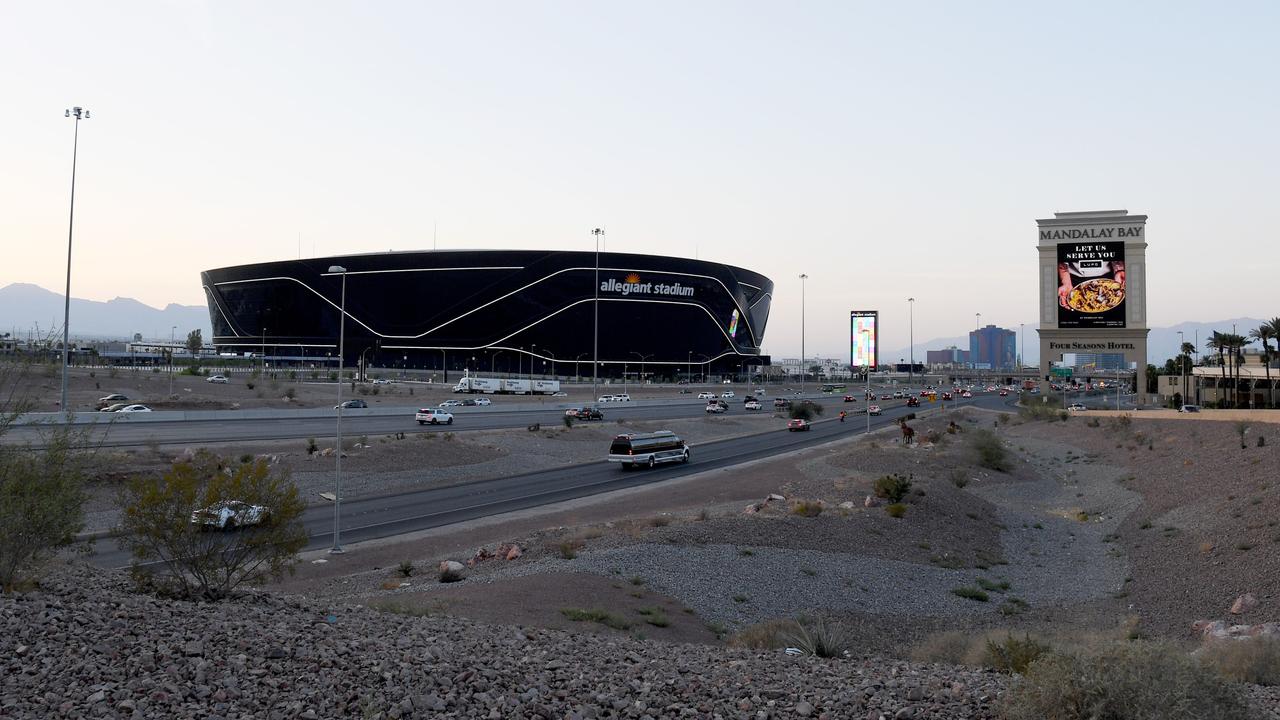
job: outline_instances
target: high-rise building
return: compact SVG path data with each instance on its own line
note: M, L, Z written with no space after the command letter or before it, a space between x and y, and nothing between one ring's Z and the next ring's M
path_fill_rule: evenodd
M966 367L970 364L969 351L965 350L961 350L954 346L939 350L927 350L926 355L926 361L929 366L941 368L962 367Z
M969 357L972 367L979 369L1014 369L1016 365L1016 341L1017 335L1015 331L999 328L993 325L969 332L970 345Z

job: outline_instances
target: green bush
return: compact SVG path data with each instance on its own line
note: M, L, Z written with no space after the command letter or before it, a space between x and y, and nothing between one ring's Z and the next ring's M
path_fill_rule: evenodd
M577 622L589 621L599 623L611 628L622 630L629 629L634 624L624 618L602 609L563 608L559 611L569 620Z
M991 432L984 429L975 431L970 437L970 444L978 456L978 463L983 467L1001 472L1006 472L1011 469L1007 451L1000 439Z
M573 428L575 418L573 416L565 414L562 418L563 425L567 428Z
M1051 653L1030 664L1022 678L1014 683L1004 698L1002 709L1005 720L1164 720L1176 718L1213 718L1217 720L1245 720L1253 717L1241 689L1222 680L1211 667L1192 658L1174 646L1156 643L1130 642L1113 644L1069 654Z
M906 514L907 507L904 503L893 503L886 506L885 510L887 514L894 518L902 518Z
M308 438L307 441L306 450L309 456L316 453L319 449L315 438Z
M960 597L967 599L983 602L989 601L989 597L987 593L976 588L964 586L951 589L952 593Z
M791 419L803 419L807 421L813 421L823 414L825 408L822 405L811 401L803 401L792 403L790 408L789 413Z
M1032 663L1052 650L1048 644L1039 642L1026 633L1021 640L1010 633L1003 640L987 639L981 664L1001 672L1023 674Z
M792 504L791 513L792 514L804 517L817 517L823 512L823 504L819 501L814 501L800 500Z
M894 473L880 478L875 482L874 492L877 497L888 500L893 503L898 503L909 494L912 484L910 478Z
M59 427L43 440L44 448L39 450L9 445L0 445L0 592L8 592L27 583L32 574L61 548L71 544L83 525L84 484L92 454L82 450L84 439L79 432Z
M415 566L409 561L406 560L401 562L397 568L397 572L403 577L408 578L415 572Z
M177 462L161 476L141 476L130 479L120 493L122 545L132 553L134 576L164 592L188 599L217 600L230 597L242 583L258 584L291 572L309 536L300 519L306 505L284 472L274 472L265 460L231 466L222 458L203 450L190 459ZM268 516L263 522L231 532L211 532L203 525L191 522L192 511L232 499L268 508ZM168 572L156 576L140 568L155 561L164 564Z
M843 657L853 644L852 635L844 625L836 621L820 616L814 617L802 617L781 633L789 645L798 648L806 654L824 658L832 658Z

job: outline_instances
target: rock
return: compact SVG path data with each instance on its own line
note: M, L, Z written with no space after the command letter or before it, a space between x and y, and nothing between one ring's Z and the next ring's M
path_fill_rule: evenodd
M871 495L866 495L864 502L864 507L871 508L881 505L878 499Z
M761 506L757 504L751 504L744 509L744 514L754 514L758 512L761 508Z
M915 717L915 709L909 706L897 711L893 716L895 720L906 720Z
M840 503L838 507L842 509L850 510L855 508L855 503L852 501L845 501Z
M106 696L104 690L98 690L86 698L86 702L90 705L105 701Z
M783 496L775 493L770 493L767 497L765 502L783 502L787 499Z
M802 717L806 717L812 714L814 710L814 707L806 701L801 701L796 704L795 709L796 714Z
M1230 614L1236 615L1243 614L1257 607L1258 601L1252 593L1247 593L1238 597L1234 602L1229 610Z
M908 691L907 698L910 701L920 701L924 699L924 692L922 688L918 686L912 688Z
M512 544L505 554L505 559L509 561L514 560L522 556L523 552L518 544Z
M278 646L273 646L265 652L265 657L269 659L281 659L287 657L286 651L282 648Z
M446 560L439 563L439 576L440 582L455 582L463 579L465 568L463 564L452 560Z

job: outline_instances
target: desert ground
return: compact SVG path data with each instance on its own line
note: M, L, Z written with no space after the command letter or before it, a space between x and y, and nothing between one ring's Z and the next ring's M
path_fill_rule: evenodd
M0 601L5 677L0 715L38 717L47 710L141 716L184 715L205 707L224 717L430 717L774 717L995 718L1017 678L991 670L985 640L1024 634L1056 647L1083 647L1111 641L1160 640L1189 651L1201 646L1203 620L1259 628L1280 614L1280 478L1276 445L1280 424L1086 413L1045 420L971 409L930 415L913 423L918 442L906 445L895 428L770 459L600 496L357 546L344 555L306 554L293 576L227 605L207 606L135 595L122 574L90 569L77 561L51 568L38 591ZM514 442L546 448L546 462L574 461L577 445L593 447L614 429L580 426L563 433L468 434L466 441L498 463ZM464 440L371 440L365 471L371 484L412 458L446 471L419 482L453 482L474 465L413 447ZM833 659L787 655L786 648L806 644L795 629L821 621L848 651ZM694 418L681 432L706 438L772 428L775 418ZM1245 683L1231 685L1259 717L1280 718L1280 687ZM52 660L79 643L95 656L127 658L127 668ZM876 495L886 476L911 482L899 504ZM188 681L143 686L135 678L159 667ZM437 564L461 562L463 580L441 583ZM309 472L304 453L279 459L299 477ZM50 659L37 666L22 660L34 651ZM119 632L144 618L151 629Z

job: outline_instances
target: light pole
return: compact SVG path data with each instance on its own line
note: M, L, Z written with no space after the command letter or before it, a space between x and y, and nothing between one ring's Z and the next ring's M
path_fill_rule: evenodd
M1185 344L1184 331L1177 331L1180 340L1179 345L1179 358L1180 376L1182 391L1182 404L1188 404L1186 397L1187 393L1186 382L1186 353L1184 347Z
M342 391L343 379L345 331L345 290L347 270L344 266L333 265L328 268L328 273L342 273L342 282L340 300L339 364L337 388L338 403L336 425L334 516L333 539L333 547L329 550L329 554L340 554L344 552L340 542L341 465L342 450L342 422L343 412Z
M1025 366L1025 324L1021 323L1020 322L1019 341L1021 348L1018 354L1018 368L1020 372Z
M686 378L687 384L692 384L691 363L692 351L689 351L687 359L687 371Z
M595 274L593 286L594 299L593 304L593 388L592 397L598 397L598 379L599 365L598 346L599 314L599 262L600 242L606 232L600 228L596 228L591 231L595 239Z
M90 119L89 111L80 107L75 107L65 111L65 117L75 117L75 125L73 139L73 160L68 234L68 251L66 289L64 299L64 311L61 396L61 409L63 413L68 413L69 347L69 310L74 209L75 180L76 176L76 164L78 149L78 124L81 119Z
M697 353L699 357L704 359L703 368L703 379L702 381L704 385L708 382L708 366L711 359L709 356L701 353Z
M260 345L260 371L265 379L266 374L265 353L265 335L268 329L264 326L262 330Z
M173 360L176 326L171 326L171 341L168 354L169 354L169 395L173 396Z
M870 358L868 355L868 362L863 367L866 380L865 394L867 398L865 411L866 423L865 433L870 434L870 408L872 403L871 399L870 384L870 369L869 362ZM869 329L863 328L860 333L867 335L865 339L868 343L867 347L870 347L871 333Z
M629 351L633 354L639 357L641 361L640 381L643 384L645 373L645 362L649 357L653 357L654 354L642 354L636 351Z
M801 339L802 347L800 367L801 371L801 391L804 392L805 381L807 378L807 368L805 368L805 281L808 276L802 273L798 276L801 282L802 294L802 332Z
M914 384L914 348L913 321L914 297L908 298L909 306L909 340L910 344L909 357L910 361L909 370L909 384Z
M589 353L581 353L574 359L575 369L575 382L581 382L580 373L580 360Z

